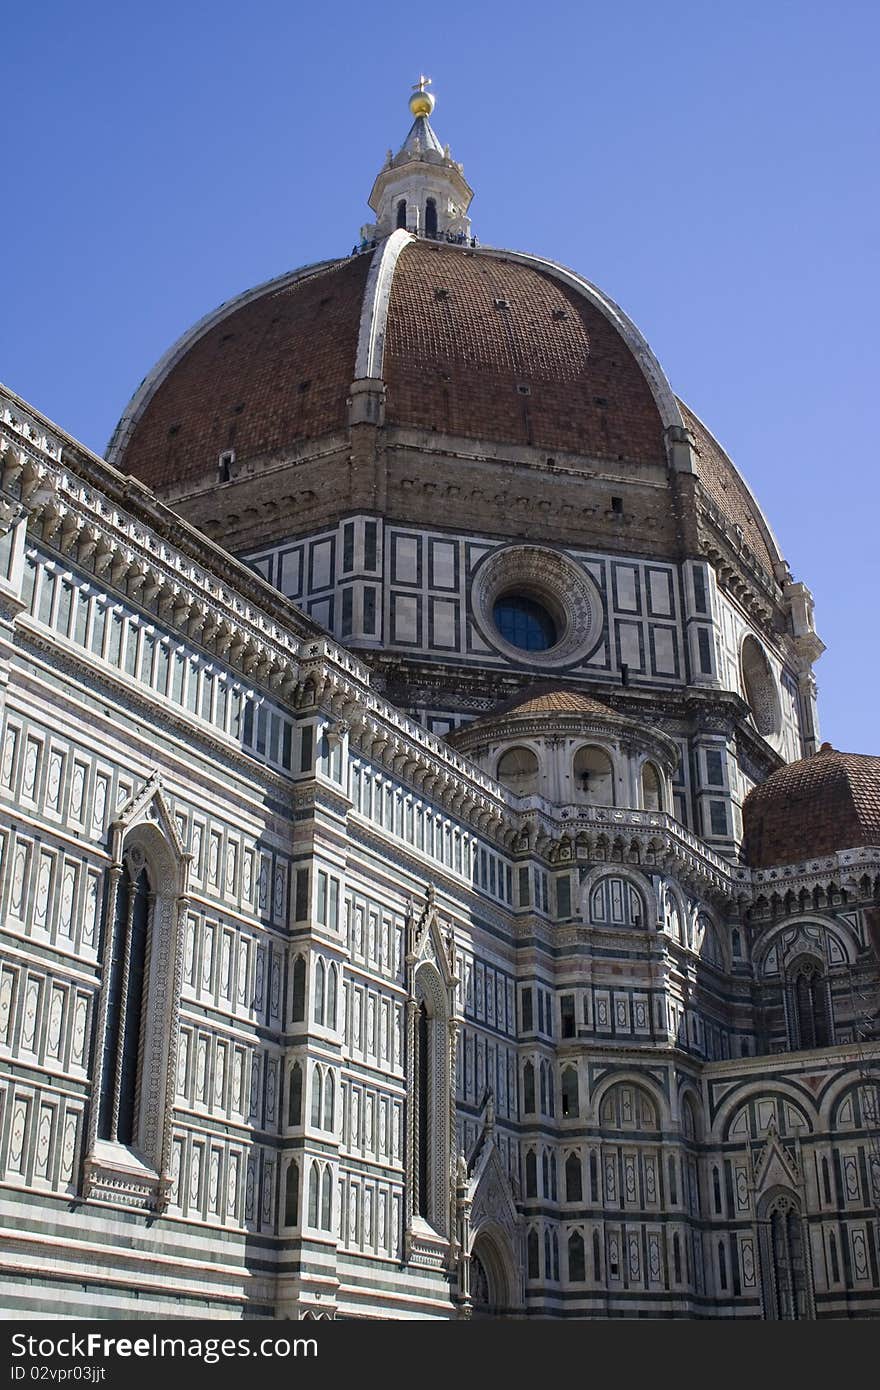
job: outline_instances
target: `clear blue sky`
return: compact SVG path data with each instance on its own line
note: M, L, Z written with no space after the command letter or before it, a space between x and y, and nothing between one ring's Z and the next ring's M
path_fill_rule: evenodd
M421 69L432 75L438 103L433 122L477 191L471 211L481 241L547 254L593 279L628 311L649 339L675 387L725 444L762 502L793 570L815 592L818 628L829 648L817 667L822 735L847 750L880 753L878 629L878 144L880 10L874 0L817 3L618 0L615 5L487 0L475 4L229 3L57 3L36 0L7 8L1 58L5 133L0 378L99 453L137 382L184 328L230 295L294 266L349 251L367 214L366 197L388 146L398 146L408 128L407 95Z

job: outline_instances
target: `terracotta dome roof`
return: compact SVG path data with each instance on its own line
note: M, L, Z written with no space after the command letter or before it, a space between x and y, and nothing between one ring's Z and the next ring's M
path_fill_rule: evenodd
M743 858L755 869L799 862L854 847L880 845L880 757L839 752L826 743L817 754L782 767L749 793L743 804Z
M612 721L616 724L629 722L609 706L576 689L554 686L546 681L528 686L474 719L462 725L447 736L451 743L470 742L475 738L479 739L496 725L506 724L510 720L546 717L578 717Z
M543 270L498 254L486 255L426 242L412 242L401 255L393 277L385 350L388 422L452 434L610 458L665 463L663 424L650 387L634 355L604 314L584 297Z
M580 715L618 720L620 716L609 706L576 689L552 687L542 685L528 687L509 699L500 703L485 715L480 717L482 721L491 720L502 716L519 715L525 717L546 714Z
M110 461L158 491L178 487L216 473L220 452L234 448L237 461L271 454L301 440L332 434L347 427L347 396L353 377L362 302L370 257L361 257L317 268L302 276L273 282L242 303L217 312L201 333L198 325L154 372L140 390L145 398L133 425L122 420L107 455Z
M603 292L564 268L530 255L427 241L397 231L368 252L294 271L227 302L188 331L146 377L121 418L107 452L110 463L161 493L176 495L214 490L221 454L234 450L236 477L246 465L305 455L321 441L336 437L345 448L352 382L363 378L385 381L385 425L522 448L666 469L665 429L686 423L695 438L699 477L706 491L771 576L778 553L766 519L733 464L703 424L674 398L662 370L638 330Z
M590 286L569 283L536 258L415 240L402 233L389 262L390 293L380 343L381 374L387 384L385 423L498 442L664 466L664 422L644 367L620 331L621 312ZM160 491L215 477L220 452L234 448L237 465L345 429L350 385L363 371L358 361L359 342L384 304L375 286L389 239L374 252L312 267L274 281L223 306L185 335L145 380L119 424L108 451L109 461Z

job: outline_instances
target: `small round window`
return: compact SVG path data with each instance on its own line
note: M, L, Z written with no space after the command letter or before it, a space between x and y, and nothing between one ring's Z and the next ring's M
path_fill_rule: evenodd
M556 624L548 611L533 599L520 594L510 593L501 596L494 604L493 617L497 628L503 638L514 647L526 651L545 651L555 646L558 639Z

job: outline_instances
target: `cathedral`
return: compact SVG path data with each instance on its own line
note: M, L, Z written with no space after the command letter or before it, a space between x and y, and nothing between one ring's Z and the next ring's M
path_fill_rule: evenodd
M480 244L469 223L472 188L431 125L434 99L424 78L410 96L410 133L377 173L355 249L248 290L206 315L145 375L100 459L8 389L0 392L0 1304L8 1317L51 1318L724 1318L777 1320L880 1317L880 1040L880 760L819 743L813 665L821 653L809 588L793 576L757 500L707 425L678 397L638 328L604 291L550 259Z

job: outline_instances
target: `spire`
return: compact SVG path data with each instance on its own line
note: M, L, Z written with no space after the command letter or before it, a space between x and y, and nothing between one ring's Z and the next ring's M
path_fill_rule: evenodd
M375 181L368 203L376 214L376 222L362 227L362 239L375 242L401 227L416 235L452 242L470 242L471 234L467 212L473 193L464 177L462 165L452 159L448 146L442 146L428 120L436 105L434 95L427 90L432 79L421 74L409 99L409 109L415 120L396 155L389 150L385 165Z

